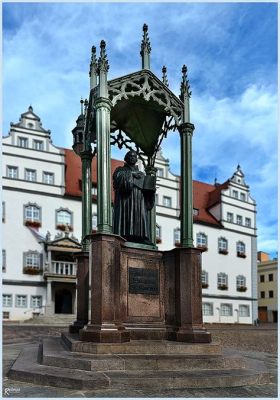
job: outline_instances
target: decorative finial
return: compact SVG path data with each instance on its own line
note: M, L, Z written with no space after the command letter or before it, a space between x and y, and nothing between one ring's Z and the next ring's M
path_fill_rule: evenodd
M83 115L83 106L84 102L82 96L80 101L81 107L81 115Z
M97 71L97 64L96 51L96 47L94 46L92 46L92 50L91 59L89 75L91 77L94 72L96 73Z
M237 169L237 170L241 170L241 167L239 163L238 162Z
M33 112L33 107L30 105L28 109L30 112Z
M85 116L87 112L88 104L89 104L87 99L85 99L84 102L84 114Z
M140 54L142 58L142 69L150 69L150 57L151 47L148 35L148 26L149 25L145 24L143 26L143 37L141 45L141 49Z
M108 72L109 68L109 66L106 53L106 43L103 39L100 44L100 56L98 62L98 69L99 73L100 71L104 72Z
M97 86L98 65L98 64L96 56L96 47L94 46L92 46L92 50L90 68L89 74L90 78L90 89L92 89Z
M190 87L189 82L187 78L187 69L186 65L183 65L182 70L182 74L181 91L181 97L180 95L182 102L185 96L186 96L190 98L192 93L190 90Z
M163 83L168 87L169 85L167 77L167 70L166 66L163 66L162 71L163 74L162 79Z

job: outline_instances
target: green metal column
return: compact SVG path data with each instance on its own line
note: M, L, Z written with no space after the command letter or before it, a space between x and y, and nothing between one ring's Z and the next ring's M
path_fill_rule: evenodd
M91 169L92 155L91 151L82 151L80 157L81 155L82 167L82 230L83 246L86 251L86 244L84 244L84 240L85 236L91 234L92 228L92 190L91 173Z
M180 193L181 207L181 246L184 247L189 248L193 247L193 196L192 173L192 137L194 129L194 125L190 123L190 106L189 101L191 94L189 83L187 76L187 67L184 65L182 69L181 95L180 97L184 105L182 116L182 123L179 128L181 139L181 189Z
M156 244L156 205L154 202L154 205L152 209L148 211L148 220L150 231L150 239L153 244ZM147 166L145 169L146 174L149 175L157 177L156 176L157 172L157 168L152 166Z
M179 129L181 137L181 189L180 193L181 207L181 246L189 248L193 247L193 198L192 175L192 138L194 127L194 125L190 123L182 123Z
M112 105L108 97L107 74L109 67L105 50L106 45L105 41L101 41L100 48L101 48L100 57L98 61L98 70L99 76L98 95L94 105L96 109L96 129L97 151L97 232L102 233L112 233L112 221L111 176L111 160L110 137L110 113Z

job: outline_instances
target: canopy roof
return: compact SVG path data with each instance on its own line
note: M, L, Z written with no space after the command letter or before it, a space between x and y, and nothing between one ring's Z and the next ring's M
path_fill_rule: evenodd
M162 82L149 70L143 70L112 80L108 82L108 94L113 106L111 112L111 123L113 130L121 130L148 156L153 156L166 116L174 117L176 125L179 125L183 107L182 101L170 91L166 85Z

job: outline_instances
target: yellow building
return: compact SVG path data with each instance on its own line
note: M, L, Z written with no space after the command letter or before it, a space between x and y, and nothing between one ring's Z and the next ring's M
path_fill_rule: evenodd
M270 260L268 254L260 251L258 254L258 317L261 322L277 322L278 318L278 303L277 278L278 260L276 259Z

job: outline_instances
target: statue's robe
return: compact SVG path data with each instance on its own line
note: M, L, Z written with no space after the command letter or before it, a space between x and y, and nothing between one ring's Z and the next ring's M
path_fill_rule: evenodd
M148 220L148 209L151 209L153 205L154 191L149 192L144 190L143 191L145 175L143 172L139 171L137 166L130 166L126 164L122 167L118 167L113 174L113 185L115 192L114 210L113 231L114 233L119 235L130 241L142 243L148 243L150 236ZM132 172L136 172L142 176L138 179L132 175Z

